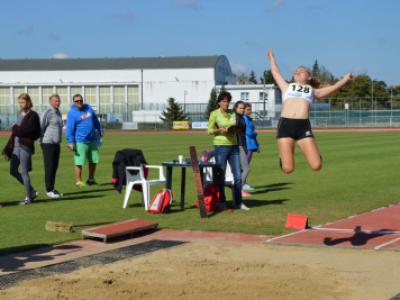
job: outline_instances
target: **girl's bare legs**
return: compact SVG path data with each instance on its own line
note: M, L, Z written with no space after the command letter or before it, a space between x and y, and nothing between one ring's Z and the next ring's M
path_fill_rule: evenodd
M298 141L298 144L304 155L309 165L312 170L317 171L321 170L322 166L322 160L316 143L314 138L310 137L309 138L305 138Z
M281 159L281 168L284 173L289 174L294 171L295 166L294 163L294 158L295 140L291 138L281 138L277 139L278 146L280 159Z

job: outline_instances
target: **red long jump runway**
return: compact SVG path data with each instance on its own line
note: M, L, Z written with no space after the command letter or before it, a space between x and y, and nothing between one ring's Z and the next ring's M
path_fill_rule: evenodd
M382 250L380 249L400 250L400 204L395 204L388 207L380 208L364 214L349 217L349 218L295 232L285 235L269 239L266 243L286 245L307 245L312 246L343 247Z

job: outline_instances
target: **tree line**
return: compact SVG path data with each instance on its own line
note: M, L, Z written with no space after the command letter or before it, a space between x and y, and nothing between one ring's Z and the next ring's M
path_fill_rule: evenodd
M371 103L373 102L373 109L396 108L400 108L400 85L394 86L390 86L385 83L385 81L372 79L368 74L359 74L354 81L350 82L339 91L328 98L325 101L330 103L332 108L343 108L343 103L348 103L352 107L356 108L361 107L362 109L371 108ZM271 71L266 69L258 80L255 72L252 70L248 75L244 73L236 75L236 84L275 84ZM323 85L333 84L339 80L340 78L335 77L327 68L319 64L316 59L314 63L309 69L313 77L319 81ZM293 77L286 80L289 81L293 81Z
M332 95L328 99L324 99L323 102L329 102L331 109L344 109L344 104L347 103L351 109L400 109L400 85L396 86L388 86L383 80L373 80L368 74L359 74L355 80L348 83L339 91ZM166 125L171 127L173 121L184 120L188 120L187 116L183 110L182 106L173 98L168 98L168 108L162 114L161 118ZM256 74L253 70L248 74L242 73L236 75L236 84L275 84L271 71L266 69L258 80ZM316 59L313 65L309 69L313 77L319 81L323 85L333 84L340 79L334 76L327 68L319 64ZM203 118L208 119L211 112L218 107L217 100L217 92L214 87L210 94L207 107ZM293 81L293 77L286 81ZM223 85L220 91L225 90Z

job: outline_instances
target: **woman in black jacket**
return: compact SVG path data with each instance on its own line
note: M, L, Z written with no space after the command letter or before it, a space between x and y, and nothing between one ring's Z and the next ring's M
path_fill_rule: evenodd
M31 158L34 153L34 143L40 136L40 119L37 113L31 109L33 105L30 96L26 93L22 93L18 98L18 103L20 110L17 117L17 122L11 127L12 133L3 153L10 161L10 174L16 178L20 183L24 185L26 194L25 199L20 202L21 205L30 204L38 195L37 191L31 186L30 178L28 172L31 171Z
M234 106L235 114L236 112L236 116L237 126L236 124L237 132L237 143L239 147L240 157L241 170L242 192L242 197L249 197L250 193L242 189L246 182L249 172L249 164L247 158L246 135L246 124L243 118L245 107L245 102L241 101L237 101Z

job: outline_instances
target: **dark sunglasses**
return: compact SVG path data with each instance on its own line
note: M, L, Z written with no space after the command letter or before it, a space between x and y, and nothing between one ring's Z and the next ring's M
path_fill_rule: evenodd
M83 100L74 100L75 103L83 103Z

